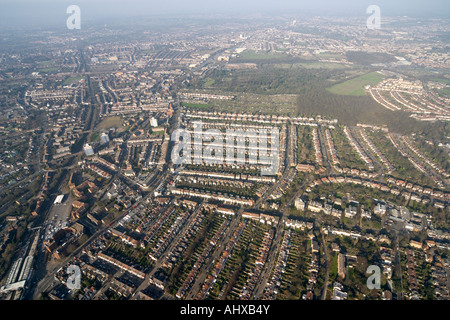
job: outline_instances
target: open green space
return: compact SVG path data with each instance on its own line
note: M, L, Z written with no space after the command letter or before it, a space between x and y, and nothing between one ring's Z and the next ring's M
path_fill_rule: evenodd
M373 85L379 82L384 76L376 72L370 72L365 68L351 67L339 68L307 68L300 65L310 63L311 67L318 63L322 67L324 62L301 60L294 61L291 56L290 60L280 59L274 60L270 63L260 63L257 69L247 70L210 70L200 77L194 77L189 84L189 90L207 90L212 93L237 96L232 100L215 100L209 110L232 112L243 112L313 117L320 115L325 118L337 119L339 123L352 126L361 123L377 125L386 125L391 131L406 134L414 132L421 132L430 139L433 139L448 135L449 130L445 126L445 122L436 122L432 126L428 123L409 117L405 117L405 113L401 111L395 112L386 109L369 96L364 94L364 85ZM341 67L346 65L333 64Z
M63 85L70 85L74 83L76 83L83 79L85 79L85 77L83 76L77 76L75 77L70 77L64 80Z
M337 84L327 89L332 93L341 95L362 96L365 94L364 90L364 86L369 85L373 86L379 83L384 77L380 73L376 72L372 72Z
M450 79L437 78L433 78L432 81L441 82L441 83L450 84Z
M209 87L213 85L215 81L215 80L210 78L206 78L205 81L204 85L205 87Z
M443 89L439 89L438 92L441 96L443 95L450 96L450 89L444 88Z
M182 105L187 107L194 108L198 108L202 109L212 107L212 105L207 103L192 103L182 102Z
M111 128L116 128L119 130L117 131L122 131L126 129L122 126L123 120L121 117L117 116L112 116L114 117L108 117L103 119L97 126L98 129L101 130L107 130Z
M317 61L313 61L311 62L307 62L295 64L304 68L313 69L343 69L347 68L347 66L343 64L336 63L330 62Z
M261 52L256 52L252 50L246 50L239 55L240 59L247 60L263 60L272 59L283 58L284 56L285 55L269 54L271 53Z
M59 68L55 67L51 67L47 68L39 69L38 72L43 73L50 73L55 72L59 70Z

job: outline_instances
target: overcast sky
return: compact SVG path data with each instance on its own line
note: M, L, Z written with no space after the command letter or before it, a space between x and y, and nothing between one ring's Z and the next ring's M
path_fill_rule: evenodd
M355 16L359 15L366 16L366 10L369 5L374 4L379 6L383 15L390 16L439 17L450 18L450 0L312 0L193 0L61 0L0 0L0 24L40 24L44 25L54 23L65 22L68 16L66 10L69 5L77 5L81 8L82 17L85 21L96 20L102 21L119 17L125 18L133 16L158 15L203 14L207 15L216 14L240 14L263 13L281 14L286 13L302 15L350 15Z

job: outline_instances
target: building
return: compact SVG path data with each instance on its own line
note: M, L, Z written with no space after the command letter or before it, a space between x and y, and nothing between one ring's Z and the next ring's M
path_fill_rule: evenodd
M141 279L145 279L145 273L132 267L127 264L120 261L102 252L101 251L98 255L98 259L99 258L106 261L135 276Z
M90 144L85 144L83 149L84 149L85 154L86 156L90 156L94 155L94 152L92 146L88 145Z
M151 126L154 127L158 127L158 122L156 118L152 117L150 121Z
M109 137L107 133L102 133L100 140L101 138L101 144L106 144L110 141Z
M313 212L319 212L323 210L323 204L319 202L315 201L310 201L308 205L308 210L309 210Z
M64 195L58 195L55 200L54 203L55 204L61 204L64 197Z
M381 202L378 202L374 209L374 214L382 216L380 215L382 215L386 213L386 204Z
M335 282L333 286L333 295L332 300L346 300L347 298L347 292L344 292L343 289L343 285L337 282Z
M218 207L216 210L217 213L220 213L228 215L235 215L235 211L233 209L221 207Z
M417 241L411 240L410 242L410 246L417 249L422 249L423 246L422 243Z
M357 212L357 207L353 205L350 205L345 208L345 217L348 218L354 218L356 216Z
M306 203L300 198L297 198L295 201L295 205L296 209L301 210L301 211L305 210Z
M319 251L319 246L317 241L316 240L312 240L311 243L311 249L312 253L318 253Z

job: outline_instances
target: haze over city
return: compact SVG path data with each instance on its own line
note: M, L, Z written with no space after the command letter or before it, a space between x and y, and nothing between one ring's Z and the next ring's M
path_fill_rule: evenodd
M207 17L207 15L231 15L235 16L261 14L277 15L282 14L290 14L324 16L364 16L366 9L369 5L378 5L386 16L409 16L419 18L428 18L433 17L448 18L450 13L448 1L442 0L423 1L419 0L409 1L404 0L396 1L344 0L340 1L326 0L315 1L295 0L250 0L240 1L236 0L224 1L192 0L187 1L179 0L158 1L152 0L131 0L127 1L117 0L80 0L75 2L67 0L46 0L42 1L26 0L1 0L0 5L0 23L8 26L20 24L24 26L31 25L36 26L55 25L61 21L65 21L65 9L70 5L74 4L82 7L84 21L92 23L97 21L106 22L112 22L111 19L116 19L133 17L170 16L194 15Z
M304 308L310 300L448 300L450 296L450 122L449 1L271 1L267 0L191 1L112 1L0 0L0 300L145 300L155 309L173 303L168 312L178 316L255 314L277 316L286 311L281 303L295 300L294 308Z

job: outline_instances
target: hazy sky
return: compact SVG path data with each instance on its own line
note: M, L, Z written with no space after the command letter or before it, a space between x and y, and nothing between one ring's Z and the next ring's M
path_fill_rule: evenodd
M366 8L372 4L378 5L384 15L424 17L441 17L450 18L450 0L302 0L157 0L25 0L0 0L0 24L5 25L30 24L47 25L51 24L64 23L69 15L65 11L70 4L78 5L81 9L82 17L85 21L113 19L119 17L125 18L140 15L200 14L204 15L219 14L235 14L268 13L279 14L283 13L317 15L357 15L366 16Z

